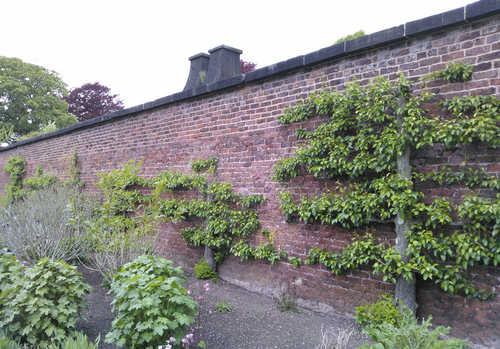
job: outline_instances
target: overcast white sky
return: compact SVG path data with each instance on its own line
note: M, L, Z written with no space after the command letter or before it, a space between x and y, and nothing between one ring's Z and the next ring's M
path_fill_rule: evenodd
M87 82L99 82L111 88L112 93L118 93L127 108L181 91L186 83L190 65L188 57L223 44L243 50L242 59L257 63L259 68L318 50L331 44L338 38L362 29L368 34L466 5L475 0L309 0L305 1L257 0L242 1L158 0L88 0L84 1L66 0L0 0L2 16L0 23L0 55L19 58L26 62L33 63L58 72L69 88L80 86Z

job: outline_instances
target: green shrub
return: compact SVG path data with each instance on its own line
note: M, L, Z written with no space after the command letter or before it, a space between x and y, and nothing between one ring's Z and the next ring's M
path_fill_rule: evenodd
M100 337L97 338L95 344L88 340L87 336L80 332L76 332L76 338L69 338L61 344L56 343L58 342L51 343L51 347L55 349L97 349ZM22 344L11 339L2 333L0 331L0 349L25 349L29 347L23 346Z
M4 306L0 320L0 325L6 332L9 337L17 341L21 340L44 347L51 345L51 336L54 332L54 339L59 342L73 336L77 317L87 303L80 297L91 292L91 287L83 282L81 274L77 272L75 266L71 266L62 261L52 261L47 258L43 258L34 266L25 270L23 278L16 278L8 291L2 293L0 297Z
M22 266L20 262L16 260L15 256L11 255L2 255L0 258L0 295L9 292L15 284L19 283L19 280L22 280L25 267ZM0 311L3 309L4 299L3 297L0 297Z
M158 247L155 243L158 233L154 225L158 218L150 207L144 204L148 201L138 190L130 191L126 189L135 185L145 185L146 181L137 175L142 162L138 164L130 160L123 168L110 172L96 174L101 178L97 185L103 192L105 201L99 208L98 219L87 222L87 228L90 245L87 258L104 277L107 283L112 284L113 276L121 266L132 261L143 254L155 254Z
M393 296L387 292L386 294L380 295L376 303L368 303L363 306L356 307L356 312L355 317L357 325L361 327L366 326L373 327L377 327L384 323L393 325L397 327L402 315L399 309L393 300Z
M8 247L19 258L27 261L32 265L42 258L46 257L55 260L70 261L85 253L88 247L85 227L81 221L91 218L95 213L95 205L75 188L57 186L36 191L28 195L21 201L7 207L4 212L3 221L0 230L4 245Z
M19 142L44 134L55 131L58 129L54 121L49 121L48 125L44 125L38 130L29 132L28 134L19 137L17 140Z
M212 281L216 282L218 281L217 272L213 271L206 261L200 258L200 262L196 264L195 265L194 267L195 277L202 280L208 279L212 279Z
M428 320L423 320L422 325L418 325L417 321L410 309L404 309L399 320L399 328L389 323L383 323L376 327L372 326L362 330L371 337L372 341L377 342L372 345L365 344L359 347L359 349L392 349L396 348L401 349L455 349L470 348L467 344L460 339L454 338L447 341L438 339L439 335L449 333L450 327L446 328L442 326L438 326L435 330L429 332L428 329L431 325L432 316L429 316Z
M173 268L173 262L160 257L140 256L132 262L124 265L113 278L111 289L115 296L112 305L117 314L112 323L111 331L106 335L105 342L109 343L116 342L117 347L153 349L165 344L166 340L173 337L179 344L188 328L195 320L192 316L195 312L197 304L181 285L185 279L181 267Z

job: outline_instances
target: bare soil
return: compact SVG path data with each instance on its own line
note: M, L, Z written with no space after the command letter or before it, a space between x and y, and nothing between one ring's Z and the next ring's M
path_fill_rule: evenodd
M269 297L251 292L221 280L217 283L208 280L210 289L205 294L201 301L200 322L200 328L196 334L198 340L204 340L208 349L269 349L273 348L284 349L290 348L311 349L317 348L321 342L322 334L322 329L332 328L335 333L340 329L354 329L348 348L355 348L370 341L364 335L360 334L352 318L321 314L297 307L298 312L279 311L275 301ZM88 303L89 309L82 314L85 318L78 321L77 329L81 331L94 341L100 334L100 341L99 348L107 349L116 348L114 344L104 343L104 337L109 332L113 317L110 304L113 299L113 295L108 293L109 289L102 287L102 276L79 265L78 270L83 274L85 281L93 287L93 292L85 297ZM199 297L203 284L207 282L199 280L190 275L186 275L189 279L182 285L191 291L195 297ZM216 304L225 300L231 307L232 311L224 313L215 311Z

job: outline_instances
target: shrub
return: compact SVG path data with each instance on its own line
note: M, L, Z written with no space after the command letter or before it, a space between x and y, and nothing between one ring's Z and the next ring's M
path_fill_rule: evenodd
M92 222L87 222L90 244L89 252L87 254L87 258L96 269L103 275L105 282L111 284L113 281L113 276L119 269L122 266L145 254L156 254L156 248L155 243L157 235L153 230L152 226L143 215L139 215L132 217L126 217L110 214L106 207L109 203L105 203L101 208L101 214L99 220Z
M88 340L87 336L80 332L76 332L76 338L69 338L64 342L60 345L57 343L51 343L51 347L55 349L97 349L100 337L99 336L94 344ZM27 347L18 342L12 340L4 334L0 332L0 348L5 349L26 349Z
M200 258L200 262L196 264L195 265L194 267L195 277L202 280L208 279L212 279L212 281L216 282L218 281L217 272L213 271L206 261Z
M34 266L25 270L23 278L15 278L8 291L2 293L0 297L4 307L1 314L0 325L6 332L8 336L17 341L22 340L45 347L51 344L51 334L57 342L74 335L76 320L86 303L81 297L91 291L91 287L83 282L81 274L77 272L75 266L71 266L62 261L52 261L47 258L43 258ZM9 264L13 260L7 260Z
M85 198L77 189L59 186L32 192L25 199L7 207L4 212L3 223L0 229L4 244L20 259L26 260L32 265L42 258L46 257L55 260L70 261L85 253L87 246L87 240L82 220L91 218L95 211L91 200Z
M397 327L402 316L400 310L394 302L391 294L387 293L380 296L376 303L368 303L363 306L356 307L356 312L355 317L357 325L361 327L365 326L376 327L384 323L388 323Z
M163 258L143 255L131 262L124 265L113 278L111 289L116 296L112 303L113 311L118 312L112 323L111 331L106 335L105 342L109 343L116 342L117 347L123 347L131 348L138 347L152 349L164 344L166 340L172 337L179 343L182 339L188 326L195 321L191 315L195 313L196 303L181 285L185 279L181 267L174 268L172 261Z
M370 336L373 342L377 342L373 345L365 344L358 348L363 349L391 349L395 348L402 349L455 349L470 348L467 344L460 339L454 338L447 341L438 339L439 335L449 333L450 327L446 328L442 326L438 326L435 330L429 332L428 329L431 325L432 316L429 316L428 320L423 320L421 325L418 324L411 310L405 308L399 320L399 327L389 323L383 323L376 327L370 326L362 331Z
M99 218L94 221L87 222L89 237L91 244L87 257L95 267L104 277L106 282L111 284L114 275L120 267L142 255L155 253L155 242L158 234L153 227L158 218L155 214L155 210L151 209L148 205L143 206L147 201L138 190L128 191L130 187L136 185L145 185L146 181L137 175L142 162L137 164L132 160L121 169L106 173L98 173L100 180L97 186L103 191L105 202L99 207Z
M0 295L9 292L13 287L13 285L18 284L20 279L22 280L25 267L22 266L20 262L16 260L15 256L11 255L2 255L0 258ZM2 310L5 298L0 297L0 311Z

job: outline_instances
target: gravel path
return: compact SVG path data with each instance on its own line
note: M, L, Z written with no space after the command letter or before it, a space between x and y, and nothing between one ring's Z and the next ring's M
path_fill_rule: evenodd
M289 348L314 349L320 344L322 328L333 328L334 332L341 328L352 326L357 330L352 319L321 314L298 308L299 312L283 312L278 309L274 300L265 296L250 292L221 280L217 283L209 282L210 290L205 293L200 314L202 328L199 331L199 340L205 340L208 349L285 349ZM104 338L111 327L112 316L110 304L114 297L106 289L101 286L102 278L99 273L79 267L79 271L84 275L85 281L93 287L94 291L85 297L90 309L84 313L85 319L80 319L77 327L92 339L101 334L100 349L117 348L114 344L104 344ZM183 285L199 297L203 282L188 275L188 281ZM351 340L348 348L355 348L368 341L364 336L356 333L351 336ZM215 305L224 300L231 305L232 311L225 313L215 311Z

